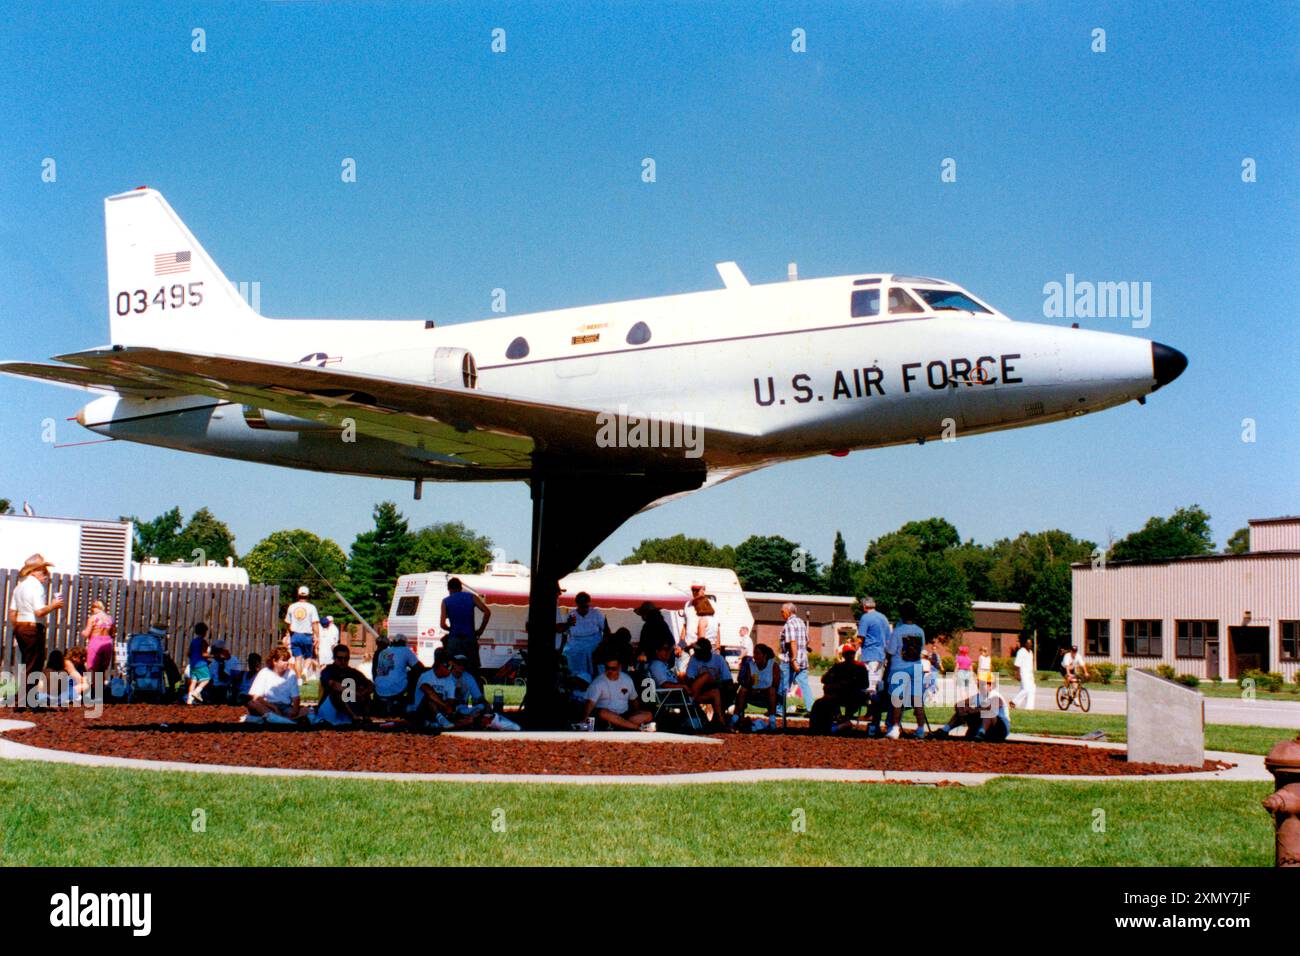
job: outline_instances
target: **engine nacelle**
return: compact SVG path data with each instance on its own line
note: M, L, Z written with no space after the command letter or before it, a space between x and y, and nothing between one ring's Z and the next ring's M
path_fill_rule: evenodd
M437 347L433 349L399 350L376 353L345 361L338 366L340 370L365 373L439 387L472 389L477 386L477 365L472 353L465 349L454 347Z

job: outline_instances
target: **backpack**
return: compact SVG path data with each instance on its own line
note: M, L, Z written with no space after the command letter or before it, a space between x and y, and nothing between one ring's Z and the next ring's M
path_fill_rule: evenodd
M924 641L923 636L916 634L907 634L902 637L900 653L903 661L914 662L919 660L921 655L921 651Z

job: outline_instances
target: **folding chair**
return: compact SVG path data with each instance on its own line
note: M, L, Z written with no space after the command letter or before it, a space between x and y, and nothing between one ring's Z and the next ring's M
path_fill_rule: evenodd
M704 722L698 708L689 698L684 689L679 688L656 689L656 708L653 719L658 722L662 713L666 711L683 713L687 724L692 730L703 730Z

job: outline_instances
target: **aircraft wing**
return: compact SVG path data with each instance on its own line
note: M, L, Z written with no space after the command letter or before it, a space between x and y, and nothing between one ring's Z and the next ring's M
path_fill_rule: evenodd
M158 385L150 385L106 371L70 365L37 363L14 361L0 361L0 372L17 376L37 379L75 388L100 392L113 391L133 397L161 397L186 393Z
M445 388L338 369L237 357L130 347L87 351L58 357L62 361L132 382L138 387L175 389L344 427L351 422L359 433L420 449L431 462L453 466L514 469L527 468L535 451L557 456L568 466L580 471L589 463L602 469L621 468L631 473L649 470L703 470L703 458L687 458L682 447L637 448L601 446L601 409L562 406L476 389ZM732 454L748 436L706 426L697 433L700 446L709 452L711 466L739 463Z

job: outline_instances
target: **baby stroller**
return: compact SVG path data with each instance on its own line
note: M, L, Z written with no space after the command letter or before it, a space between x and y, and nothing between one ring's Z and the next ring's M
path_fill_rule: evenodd
M165 679L165 654L162 639L151 633L142 633L130 637L127 643L127 659L126 676L128 684L127 701L132 702L142 699L151 699L157 702L164 700L168 690Z

